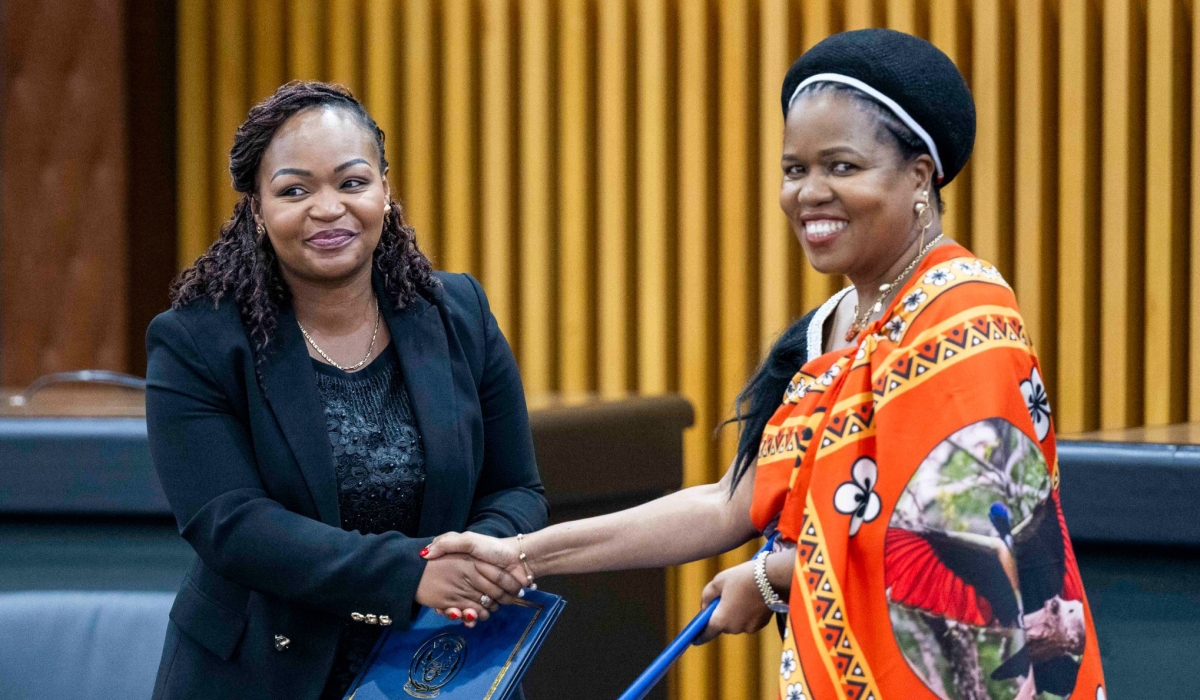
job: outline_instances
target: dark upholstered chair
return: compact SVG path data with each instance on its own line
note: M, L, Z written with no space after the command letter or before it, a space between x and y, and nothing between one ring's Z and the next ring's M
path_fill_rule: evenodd
M36 591L0 594L0 698L7 700L139 700L150 699L174 594L153 592L82 592Z

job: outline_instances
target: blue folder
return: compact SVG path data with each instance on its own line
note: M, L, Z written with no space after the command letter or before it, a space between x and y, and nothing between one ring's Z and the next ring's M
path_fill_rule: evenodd
M507 700L515 695L518 684L565 604L561 597L541 591L526 589L522 599L512 605L504 605L486 621L469 628L438 615L432 609L423 609L408 630L389 629L382 635L363 670L347 692L344 700L401 700L438 698L442 700Z

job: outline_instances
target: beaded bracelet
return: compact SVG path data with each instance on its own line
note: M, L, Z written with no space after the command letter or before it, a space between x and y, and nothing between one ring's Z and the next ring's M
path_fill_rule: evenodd
M524 550L524 544L523 539L524 535L519 533L516 537L518 545L519 559L525 571L526 577L529 583L528 589L537 590L537 586L534 580L534 576L527 560L527 556Z

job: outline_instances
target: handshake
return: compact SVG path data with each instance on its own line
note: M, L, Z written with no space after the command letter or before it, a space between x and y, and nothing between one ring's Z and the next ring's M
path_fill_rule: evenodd
M573 573L664 565L672 562L651 562L633 558L628 561L596 554L586 556L587 547L573 549L577 559L582 553L586 562L560 560L554 545L544 542L543 531L531 536L521 536L499 539L475 533L447 533L438 537L420 553L428 565L417 589L416 602L470 627L486 619L503 604L510 604L522 596L524 587L534 587L534 577L541 562L543 574L547 568L557 569L547 573ZM695 643L705 643L720 635L753 633L765 626L772 616L756 575L756 562L752 560L720 572L704 589L701 604L704 608L719 598L719 603L708 624ZM761 572L775 590L786 593L794 567L794 549L784 553L774 553L763 559ZM552 550L549 557L542 551L547 545Z
M419 554L428 562L416 593L416 602L469 627L487 619L502 604L509 604L523 596L524 587L533 587L533 572L522 558L520 536L503 539L499 539L475 533L458 533L450 532L438 537Z

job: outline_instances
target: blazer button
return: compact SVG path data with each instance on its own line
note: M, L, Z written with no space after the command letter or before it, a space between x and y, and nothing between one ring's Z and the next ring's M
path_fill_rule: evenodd
M365 620L366 624L371 625L375 625L379 624L379 618L374 614L365 614Z
M385 615L380 615L378 619L381 626L389 626L392 624L392 620L389 616Z
M276 634L274 637L274 645L276 650L282 652L287 650L291 643L290 639L282 635Z
M358 612L352 612L350 616L353 621L358 622L364 622L365 616Z

